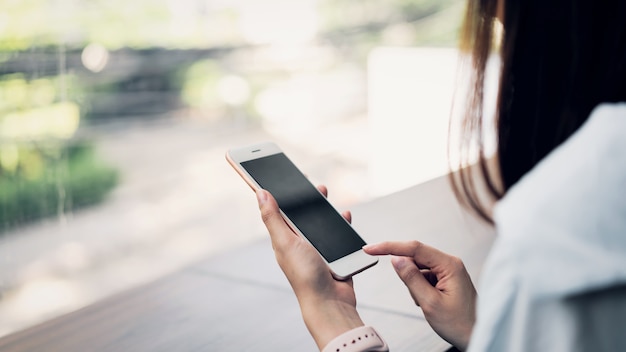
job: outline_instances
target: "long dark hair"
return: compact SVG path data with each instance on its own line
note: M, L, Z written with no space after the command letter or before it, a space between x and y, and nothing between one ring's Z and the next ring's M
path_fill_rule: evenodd
M504 7L500 15L503 27L501 41L495 44L497 37L494 25L498 14L498 0L469 0L461 38L461 49L471 52L471 83L461 129L462 137L461 155L467 155L474 147L479 153L477 168L461 164L460 171L452 174L452 184L458 199L475 210L484 219L493 222L482 194L493 200L499 199L525 174L549 153L563 142L584 123L594 108L601 103L626 101L626 0L503 0ZM490 167L484 148L483 123L484 80L487 61L494 47L498 48L502 64L496 110L497 153L494 167Z

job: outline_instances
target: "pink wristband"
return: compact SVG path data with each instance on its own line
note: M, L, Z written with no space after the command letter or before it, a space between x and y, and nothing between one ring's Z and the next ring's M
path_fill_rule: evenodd
M362 326L348 331L337 337L328 343L322 352L363 352L367 351L378 352L383 352L390 351L385 341L381 338L373 327L367 326Z

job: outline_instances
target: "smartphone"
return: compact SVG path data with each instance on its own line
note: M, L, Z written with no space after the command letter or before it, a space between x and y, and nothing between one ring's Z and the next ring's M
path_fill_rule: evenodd
M279 148L276 144L269 142L229 150L226 154L226 159L255 192L260 188L269 191L277 201L283 217L292 230L312 244L328 265L333 276L339 280L345 280L358 273L376 264L379 259L366 253L361 249L366 243L353 228Z

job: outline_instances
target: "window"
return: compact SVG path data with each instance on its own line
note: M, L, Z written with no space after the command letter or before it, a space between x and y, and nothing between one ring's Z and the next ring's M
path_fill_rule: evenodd
M368 61L376 47L454 47L464 3L457 0L274 0L261 2L253 0L90 0L5 0L0 8L0 200L0 336L88 304L113 293L147 282L216 252L265 236L253 195L223 160L227 148L271 139L279 143L317 183L326 183L331 190L331 201L343 208L382 193L371 194L371 155L368 89Z

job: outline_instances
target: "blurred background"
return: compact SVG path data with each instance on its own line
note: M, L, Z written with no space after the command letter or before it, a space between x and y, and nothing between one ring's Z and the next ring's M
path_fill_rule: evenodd
M445 174L448 119L455 79L457 55L455 48L465 2L460 0L0 0L0 336L84 306L106 296L157 278L207 256L265 236L253 194L223 160L227 148L269 140L276 141L314 182L329 185L331 202L341 209Z

